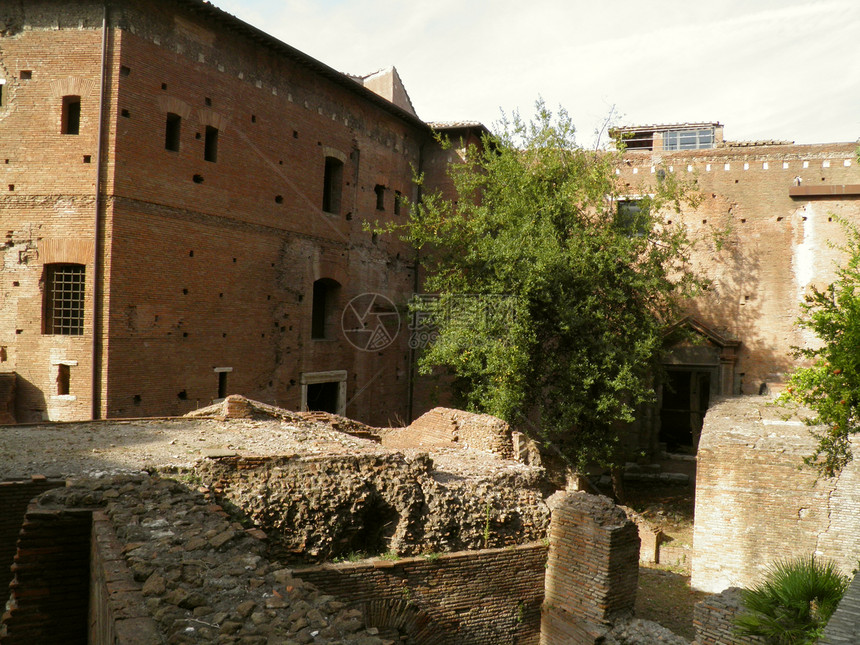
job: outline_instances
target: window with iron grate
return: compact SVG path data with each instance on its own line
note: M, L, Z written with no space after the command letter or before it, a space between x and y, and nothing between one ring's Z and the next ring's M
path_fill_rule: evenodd
M49 264L45 266L44 283L43 334L76 335L83 335L84 316L85 266L78 264Z

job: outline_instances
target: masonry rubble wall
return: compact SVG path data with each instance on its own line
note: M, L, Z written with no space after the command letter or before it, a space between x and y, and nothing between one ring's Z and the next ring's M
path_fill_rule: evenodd
M802 466L803 457L812 453L815 443L807 425L790 411L772 405L769 397L748 396L728 399L712 407L707 413L698 452L692 585L698 589L717 593L731 586L747 587L757 582L768 565L778 559L814 554L834 560L846 574L854 570L860 555L860 465L855 461L848 465L837 479L818 479L814 470ZM860 446L854 442L855 455Z
M545 536L551 514L542 497L542 473L537 469L502 470L493 476L474 478L434 472L433 463L424 452L410 455L381 451L376 454L358 454L343 456L228 457L201 463L195 472L227 507L236 510L254 524L279 537L285 555L320 561L356 551L371 554L393 551L401 555L416 555L429 550L445 552L507 546L537 541Z

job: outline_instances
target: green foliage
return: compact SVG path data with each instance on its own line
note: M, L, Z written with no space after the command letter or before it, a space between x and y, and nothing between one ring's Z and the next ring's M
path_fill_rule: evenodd
M497 415L557 449L575 468L591 461L609 465L616 461L619 423L632 421L639 406L654 399L652 379L665 323L675 315L677 299L699 286L688 265L689 242L683 227L666 225L658 213L662 208L678 208L690 193L672 173L660 173L659 185L646 190L620 185L614 169L621 160L617 153L584 150L575 143L573 124L564 110L554 115L539 101L534 120L503 119L500 133L465 149L465 163L451 165L449 172L458 196L457 202L432 193L412 207L405 237L418 249L427 271L426 292L442 294L435 308L439 338L422 353L419 364L424 374L441 365L454 375L455 393L462 408ZM619 208L619 195L644 194L634 208Z
M808 407L816 415L807 421L810 425L823 426L823 430L814 429L813 433L818 442L814 453L805 459L806 464L815 467L821 476L834 477L852 458L849 438L860 430L860 317L860 230L842 221L846 234L846 244L841 247L848 255L847 265L838 270L836 281L823 290L815 288L802 304L803 314L798 323L801 327L811 330L821 340L821 345L814 348L796 348L795 355L811 361L811 366L799 368L791 375L788 386L776 401L783 403L793 403Z
M779 561L770 567L763 582L750 589L743 590L742 597L746 612L735 619L736 631L742 636L761 636L774 645L806 645L815 643L848 587L849 579L838 571L832 562L818 560L813 555L790 560Z

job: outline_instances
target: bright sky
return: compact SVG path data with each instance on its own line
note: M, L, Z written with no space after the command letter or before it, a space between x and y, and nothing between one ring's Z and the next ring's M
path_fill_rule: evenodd
M565 106L577 124L580 144L589 145L614 105L617 125L715 121L723 122L727 140L786 139L802 143L854 141L860 138L860 0L516 0L212 0L215 5L342 72L365 74L393 65L398 69L418 114L425 121L478 120L492 128L503 111L531 115L535 100L541 95L549 107Z

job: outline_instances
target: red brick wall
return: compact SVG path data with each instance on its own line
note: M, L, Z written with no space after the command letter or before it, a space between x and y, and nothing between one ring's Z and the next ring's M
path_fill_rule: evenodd
M92 328L92 252L101 40L101 11L97 3L65 4L66 13L57 10L55 3L35 2L9 9L7 33L2 37L0 72L6 81L4 104L0 109L0 234L5 244L0 253L0 370L18 372L16 419L20 422L39 422L46 418L59 419L87 418L90 410L90 352ZM42 335L42 273L44 262L80 261L86 266L86 291L84 335L80 336ZM62 96L78 94L81 98L80 135L61 135ZM70 370L71 393L78 398L57 398L56 367L52 360L78 361ZM35 27L25 31L21 29L24 23Z
M546 547L538 544L508 548L446 554L430 559L422 557L391 561L379 560L368 563L347 563L294 570L294 575L347 602L389 601L394 609L399 609L398 601L406 600L422 611L434 626L434 639L419 642L442 644L468 643L473 644L538 643L540 628L540 609L543 598ZM372 616L368 615L368 625L372 626Z
M414 289L413 256L394 234L377 239L363 224L399 220L393 213L395 190L413 199L412 168L418 166L421 147L432 148L427 128L381 107L364 88L343 85L295 60L296 54L270 49L217 21L166 2L120 3L110 11L106 69L104 253L104 313L99 413L108 417L181 414L218 396L217 367L231 367L227 391L288 407L300 407L302 372L347 370L347 415L380 426L407 420L409 361L405 319L395 343L373 353L354 348L340 332L340 312L355 295L378 292L402 307ZM0 194L0 228L14 244L3 251L0 290L14 294L0 305L0 345L7 356L0 369L19 372L19 421L84 419L91 410L92 259L87 262L86 334L77 338L41 335L41 239L92 240L96 160L97 104L102 32L99 3L42 3L22 5L17 20L29 27L4 38L1 64L10 89L8 107L0 110L0 142L11 158L0 170L15 190ZM310 340L313 280L326 277L342 283L329 341ZM84 91L81 135L60 135L55 81L74 76ZM323 174L327 154L344 158L342 204L339 214L322 213ZM56 359L73 360L71 390L76 399L54 399ZM166 112L183 114L179 152L165 150ZM219 127L217 162L203 160L205 126ZM376 185L385 186L384 210L377 210ZM33 72L30 81L17 78L20 68Z
M29 645L40 643L87 644L87 613L89 594L89 567L91 520L90 510L44 509L32 504L28 509L20 534L13 570L14 575L8 609L1 619L7 634L1 639L4 645Z
M50 479L37 475L28 480L4 481L0 482L0 508L4 509L0 517L0 597L5 598L12 577L10 569L16 550L16 545L26 510L31 500L45 491L51 489L65 486L65 480Z

